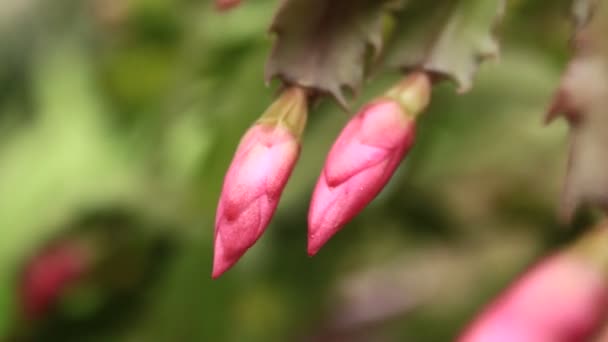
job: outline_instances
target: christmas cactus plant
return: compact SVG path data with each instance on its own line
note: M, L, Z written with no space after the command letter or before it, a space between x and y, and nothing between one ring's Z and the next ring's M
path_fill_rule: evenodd
M280 3L271 25L271 32L276 33L276 39L266 66L266 80L279 79L283 88L278 98L257 123L244 136L225 177L216 217L213 277L217 278L235 263L258 239L271 221L282 191L295 164L299 151L299 144L310 106L324 96L329 96L348 112L350 107L344 90L358 91L373 71L384 69L402 72L404 79L361 108L346 125L330 149L312 196L308 218L308 255L313 256L336 233L365 208L384 188L414 143L416 120L429 104L433 84L443 79L451 79L458 84L460 93L471 88L474 74L480 62L498 54L498 45L493 34L496 25L503 14L505 2L500 0L484 1L441 1L432 6L419 2L357 0L353 1L287 0ZM386 31L387 19L395 23L389 35ZM218 8L227 7L226 1L217 1Z
M259 238L271 221L284 187L297 160L307 115L315 116L314 104L324 97L329 97L350 114L351 105L345 90L358 91L369 77L384 71L401 73L403 79L356 111L328 149L327 157L313 192L308 213L308 254L313 257L331 238L369 205L386 186L416 141L416 120L431 103L432 87L445 79L454 81L462 95L472 88L476 70L484 60L498 56L499 46L494 33L506 7L505 0L435 1L432 5L424 1L320 0L285 0L280 2L270 29L276 38L266 66L267 82L278 78L282 90L268 111L244 136L225 178L216 218L213 277L217 278L234 264ZM459 341L586 341L594 336L606 318L608 301L604 257L600 241L605 243L605 223L573 247L546 259L526 274L482 314L461 337ZM608 30L608 5L600 1L580 0L572 2L575 20L574 57L570 63L548 114L547 122L563 113L571 129L571 149L568 174L559 215L565 222L571 222L578 207L588 205L603 209L608 208L608 44L605 35ZM218 8L227 8L239 2L217 1Z
M210 1L106 0L78 1L4 0L0 6L0 259L0 340L253 341L373 341L552 342L608 342L608 0L518 1L496 0L214 0Z

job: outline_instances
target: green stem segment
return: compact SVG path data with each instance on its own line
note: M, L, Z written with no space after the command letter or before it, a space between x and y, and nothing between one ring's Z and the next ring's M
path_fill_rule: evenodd
M304 88L296 86L292 86L283 90L280 95L257 121L257 124L286 127L297 139L301 138L306 125L308 110L308 95Z
M408 116L414 119L426 109L430 101L432 85L430 77L425 71L417 71L410 74L386 92L385 96L398 102L402 107Z

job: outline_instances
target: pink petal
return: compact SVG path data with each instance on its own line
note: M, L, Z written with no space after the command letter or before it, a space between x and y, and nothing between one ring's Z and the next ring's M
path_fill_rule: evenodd
M324 171L330 186L336 186L361 171L383 161L389 157L411 133L410 122L405 119L401 108L394 101L381 101L367 106L349 122L337 139L328 156Z
M327 180L322 176L314 191L308 218L309 225L308 240L308 254L311 256L315 255L326 242L365 207L377 194L385 184L381 184L387 171L388 161L384 161L354 176L347 182L335 187L329 186Z

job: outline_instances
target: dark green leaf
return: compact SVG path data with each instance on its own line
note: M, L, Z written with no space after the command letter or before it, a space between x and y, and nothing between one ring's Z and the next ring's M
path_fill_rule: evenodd
M505 0L458 0L424 1L417 0L409 2L406 8L399 13L396 27L388 47L387 62L389 66L402 69L415 69L420 68L452 79L458 83L460 91L467 91L472 85L472 78L480 62L487 58L496 56L499 51L499 47L493 35L494 26L503 13L505 5Z
M267 80L277 77L288 83L292 83L311 88L323 93L331 94L341 105L346 106L343 89L348 88L352 91L356 91L364 79L365 59L369 46L373 46L378 52L382 43L383 19L387 10L396 7L398 1L390 0L287 0L282 2L270 30L278 35L276 42L266 67L266 76Z

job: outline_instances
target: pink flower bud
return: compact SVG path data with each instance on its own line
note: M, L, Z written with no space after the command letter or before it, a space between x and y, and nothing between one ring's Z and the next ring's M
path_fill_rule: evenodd
M390 99L385 99L369 104L353 117L340 134L329 153L324 167L313 194L308 219L309 224L308 241L308 253L312 256L338 231L367 205L382 190L413 143L415 124L414 120L406 114L398 102Z
M314 191L308 215L308 254L312 257L336 233L375 198L392 176L401 161L414 142L415 119L417 115L423 111L429 103L431 84L429 76L422 72L416 72L407 77L387 92L385 97L379 99L366 106L350 120L332 147L330 151Z
M25 315L31 319L37 318L45 314L59 298L65 290L84 274L87 270L90 258L85 246L70 241L53 246L44 250L39 254L33 257L26 265L21 279L20 290L22 304Z
M462 342L575 342L586 341L593 336L604 321L608 312L608 285L602 267L598 267L597 261L581 255L567 252L553 255L534 267L479 315L458 341ZM595 247L605 250L605 243ZM599 252L600 259L607 257ZM607 242L605 236L601 242Z
M236 263L239 259L260 237L272 218L285 185L298 158L300 149L299 138L305 125L307 106L305 92L297 87L284 92L255 125L251 127L242 139L233 160L225 177L216 217L215 246L212 277L217 278Z

